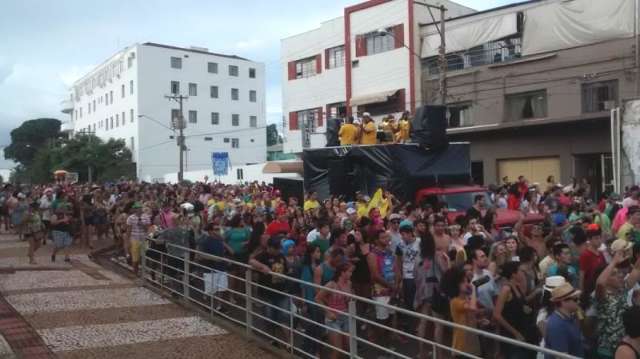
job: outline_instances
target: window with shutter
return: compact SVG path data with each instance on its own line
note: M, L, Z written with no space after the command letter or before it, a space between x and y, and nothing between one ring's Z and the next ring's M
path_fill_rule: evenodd
M290 112L289 115L289 129L292 130L299 130L299 128L297 112Z

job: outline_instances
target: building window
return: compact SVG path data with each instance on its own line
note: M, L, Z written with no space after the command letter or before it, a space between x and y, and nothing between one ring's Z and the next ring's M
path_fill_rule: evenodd
M104 128L105 126L105 131L108 130L109 130L109 120L108 118L104 120L105 125Z
M257 92L254 90L250 90L249 93L249 98L250 102L256 102L257 100Z
M329 69L343 67L345 58L344 53L344 45L334 47L327 50L327 57L328 55L327 64Z
M96 109L96 101L95 98L92 102L93 106L93 110L95 113Z
M232 126L239 126L240 118L239 119L239 114L232 114Z
M193 110L189 110L188 115L189 124L190 123L197 123L197 111Z
M214 125L219 125L219 113L217 112L212 112L211 115L211 124Z
M296 61L295 65L296 71L296 79L305 78L311 77L316 75L316 56L309 58L297 61Z
M298 123L302 125L300 126L310 133L314 133L319 126L319 121L320 116L319 109L311 109L307 110L299 111L297 113Z
M250 127L254 127L253 128L257 127L257 116L250 116Z
M231 147L234 148L239 148L239 139L237 138L232 138L231 141Z
M243 170L242 168L238 168L237 171L237 179L239 180L243 180Z
M134 121L134 110L132 109L130 109L130 122L133 123Z
M113 104L113 91L110 91L109 95L110 101L109 99L110 104Z
M610 81L605 81L592 83L582 84L582 109L583 113L600 112L609 110L613 108L617 102L618 98L618 80L612 80Z
M131 53L127 59L127 64L128 68L131 68L133 65L133 59L135 58L134 53Z
M113 117L110 117L110 126L109 126L112 130L114 127L114 121Z
M511 95L506 95L507 121L515 121L536 118L543 118L547 116L547 95L546 90L529 92Z
M171 57L170 64L171 62L171 68L180 69L182 68L182 58L178 57Z
M126 122L125 112L123 111L121 115L122 121L122 125L124 126Z
M209 74L210 73L218 73L218 64L213 62L208 62L208 66L207 66Z
M228 138L224 138L223 141L225 143L229 143L230 141L230 139Z
M366 53L367 55L371 55L388 51L395 49L395 40L391 33L393 30L390 28L383 32L377 31L369 33L365 35Z
M256 76L256 69L254 68L249 68L249 78L255 78Z
M451 104L447 106L448 113L447 114L448 124L448 128L454 128L470 126L472 125L472 120L471 115L472 105L469 101L468 103L455 104Z
M125 96L125 86L123 83L121 86L121 98L124 98Z
M83 109L84 108L80 107L80 114L79 112L80 118L82 118L83 113Z
M218 86L210 86L210 97L213 98L218 98Z
M130 148L132 153L135 152L135 146L134 137L130 137Z
M171 94L178 95L180 92L180 83L177 81L171 81L171 86L170 88Z
M87 113L90 114L91 112L91 104L90 102L86 105L88 105L87 108L88 108Z
M237 77L239 73L239 69L238 66L234 65L229 65L229 76L232 76Z
M116 127L119 127L119 116L120 115L116 114Z
M204 137L204 141L211 141L214 139L211 137Z
M197 84L195 83L189 83L189 96L197 96Z
M134 81L132 80L130 80L129 84L130 94L133 95L134 91Z
M231 99L236 101L239 100L239 90L234 88L232 88L231 91Z

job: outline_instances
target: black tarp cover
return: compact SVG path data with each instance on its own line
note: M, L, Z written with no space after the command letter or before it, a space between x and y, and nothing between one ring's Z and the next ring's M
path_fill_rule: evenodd
M471 176L470 152L468 143L452 143L446 148L438 151L425 149L414 144L398 144L363 146L337 147L304 150L303 156L304 166L304 185L306 191L314 191L318 193L319 198L327 198L331 193L329 182L329 164L333 161L342 159L346 161L348 169L346 175L353 191L359 191L371 195L379 187L387 188L399 198L406 200L411 200L417 189L435 184L468 183Z

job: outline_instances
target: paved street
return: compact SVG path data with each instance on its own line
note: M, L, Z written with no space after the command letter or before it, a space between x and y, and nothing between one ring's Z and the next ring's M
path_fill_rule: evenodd
M220 357L231 358L269 358L270 354L247 342L241 337L210 323L195 314L140 286L133 281L110 271L89 260L85 251L74 249L71 264L64 263L61 256L55 264L50 262L50 245L37 251L37 265L28 265L26 255L27 243L18 241L15 235L0 234L0 292L3 297L0 301L0 332L19 358L190 358Z

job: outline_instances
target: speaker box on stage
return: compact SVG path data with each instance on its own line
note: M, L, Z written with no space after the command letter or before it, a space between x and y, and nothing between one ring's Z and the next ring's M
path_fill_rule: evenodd
M329 161L328 166L329 188L331 194L338 196L342 195L348 198L353 197L352 172L346 159L334 159Z
M411 141L432 149L441 149L448 147L448 141L446 133L447 122L446 115L447 110L446 106L428 105L419 108L411 124Z
M343 122L343 120L339 118L332 118L327 120L327 126L325 136L326 134L326 147L340 146L338 135L341 126Z

